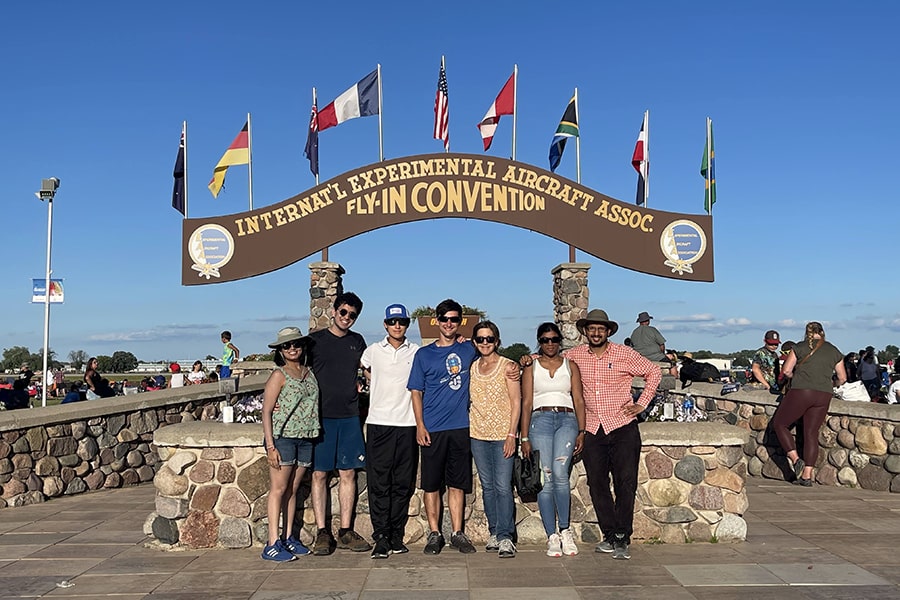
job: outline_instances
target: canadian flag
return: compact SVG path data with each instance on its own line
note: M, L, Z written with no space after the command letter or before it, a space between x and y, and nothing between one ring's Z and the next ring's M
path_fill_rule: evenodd
M515 71L506 82L496 99L491 105L482 121L477 125L483 139L484 150L486 151L490 148L497 126L502 115L513 115L515 112Z

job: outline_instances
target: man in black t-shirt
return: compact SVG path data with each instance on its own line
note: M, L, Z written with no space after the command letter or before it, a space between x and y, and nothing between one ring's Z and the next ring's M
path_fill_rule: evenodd
M333 304L333 322L329 328L310 333L313 342L311 350L313 371L319 384L322 422L322 433L314 448L311 496L318 530L313 547L313 555L329 555L338 547L360 552L371 551L371 545L352 529L353 510L356 497L356 470L365 467L365 447L359 415L357 377L361 357L366 345L364 338L359 334L350 330L362 309L362 300L355 294L349 292L338 295ZM336 540L326 519L328 473L336 469L339 473L340 526Z

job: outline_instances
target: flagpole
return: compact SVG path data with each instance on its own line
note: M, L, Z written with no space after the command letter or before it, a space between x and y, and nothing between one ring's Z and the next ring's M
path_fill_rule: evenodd
M446 95L445 102L447 102L448 107L448 140L447 144L445 148L445 153L450 153L449 134L449 90ZM446 56L442 55L441 60L441 69L444 73L445 78L446 76L445 61L445 57Z
M312 89L312 100L313 106L317 108L317 98L316 89L314 86ZM315 183L317 187L319 184L319 176L318 172L314 174L315 178ZM318 117L316 114L316 120ZM316 170L318 171L318 165Z
M514 70L513 77L514 75L513 104L513 116L512 139L512 160L516 161L516 136L517 114L517 86L518 82L517 71L517 64L514 64Z
M384 161L383 144L383 138L382 115L383 110L382 101L382 90L381 67L380 62L377 66L378 95L379 111L378 109L379 137L379 161Z
M646 172L644 184L644 208L648 208L649 188L649 109L645 111L645 132L646 136L645 143L644 155L646 162L646 166L645 170Z
M578 132L579 134L576 138L576 182L581 185L580 135L580 119L578 111L578 92L577 87L574 90L574 97L576 122L579 128ZM569 262L574 263L576 259L575 248L573 245L569 244Z
M183 192L184 196L184 213L183 218L186 219L188 214L188 181L187 168L188 164L187 126L186 119L183 123L184 156L183 154L184 180L184 188Z
M711 124L711 119L707 116L706 123L706 158L707 162L706 177L706 202L708 215L711 216L712 204L712 198L711 177L712 173L710 128Z
M249 198L249 208L251 212L253 209L253 195L252 172L252 140L251 113L247 112L248 139L248 176Z

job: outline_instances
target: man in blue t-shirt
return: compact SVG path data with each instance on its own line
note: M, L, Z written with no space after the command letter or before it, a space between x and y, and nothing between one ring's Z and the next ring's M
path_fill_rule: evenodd
M452 528L451 545L463 553L475 552L474 546L463 531L463 518L466 493L472 491L472 476L468 410L470 367L476 356L476 350L469 341L459 341L458 332L462 317L462 306L451 298L437 305L436 314L439 325L439 337L435 342L419 349L415 356L408 382L416 423L416 439L421 448L421 484L424 494L424 506L430 530L424 552L433 555L439 554L445 543L439 524L442 485L448 487L448 501Z

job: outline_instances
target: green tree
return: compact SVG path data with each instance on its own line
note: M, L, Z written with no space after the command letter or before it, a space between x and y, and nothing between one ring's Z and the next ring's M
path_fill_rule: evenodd
M894 345L888 344L883 351L879 351L876 356L877 360L880 364L885 364L889 361L897 358L900 353L900 348Z
M206 354L205 360L209 361L218 359L217 358L217 357L208 354L207 356Z
M131 371L135 369L138 364L138 360L131 352L123 351L115 351L111 358L111 363L110 367L113 372L120 373Z
M712 352L708 350L699 350L692 353L695 360L701 360L710 358L714 357Z
M523 343L515 343L509 346L498 348L499 354L518 363L520 357L532 353L529 347Z
M752 363L752 359L756 351L754 350L745 349L727 355L727 358L731 358L733 366L749 367Z
M74 350L69 353L68 357L70 362L75 369L79 371L83 368L88 358L89 358L85 350Z
M98 355L96 357L98 364L97 368L99 372L113 372L112 363L112 357L105 355Z
M6 370L18 371L23 363L27 363L33 371L40 371L42 360L34 361L34 356L27 347L21 346L15 346L11 348L4 349L3 353L2 368Z

